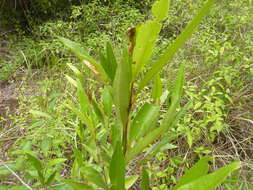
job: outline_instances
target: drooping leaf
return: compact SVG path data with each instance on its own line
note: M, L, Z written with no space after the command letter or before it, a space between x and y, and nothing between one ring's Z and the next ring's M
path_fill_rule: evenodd
M212 173L201 177L196 180L193 181L184 185L183 185L176 189L174 190L203 190L203 188L206 190L215 190L217 186L221 184L226 178L230 173L239 168L240 164L239 162L235 162L223 167Z
M208 13L211 7L215 0L208 0L193 19L187 26L184 30L177 38L161 57L159 60L154 63L152 68L145 74L144 78L140 81L138 91L142 90L144 86L146 86L153 78L156 74L160 72L163 67L170 61L171 61L175 53L182 47L186 40L190 37L197 27L202 20Z
M118 142L115 148L110 164L110 168L109 173L111 184L111 190L124 190L125 186L125 164L123 152L122 147L120 142Z
M142 172L141 186L140 190L149 190L149 186L150 184L149 179L149 175L146 169L143 169Z
M198 179L199 178L207 174L209 167L208 162L211 161L211 158L207 157L204 157L198 161L193 167L186 171L184 175L182 176L180 180L173 189L174 190L175 190L184 185Z
M77 81L71 77L67 75L65 75L66 78L69 82L71 84L75 87L77 88L78 86Z
M141 71L144 66L148 61L150 58L152 54L153 49L158 36L161 29L161 24L156 22L157 21L149 21L141 25L136 28L136 42L135 47L133 53L134 70L133 71L133 78L135 78L140 71L141 73Z
M168 15L170 0L159 0L157 1L153 4L152 9L153 16L154 16L156 21L159 22L164 19L164 18L168 16Z
M158 118L159 110L159 106L154 105L146 103L145 103L135 117L131 125L130 124L129 135L129 143L133 142L133 141L142 137L153 125L157 119Z
M130 176L126 177L125 182L125 188L128 189L132 187L137 180L139 176L137 175L133 175L135 176Z
M78 69L78 68L73 65L69 63L67 64L68 66L74 73L79 80L82 81L84 80L84 76L83 75Z
M91 167L84 167L80 169L82 170L81 171L84 176L84 178L88 180L88 181L93 183L99 187L104 188L102 189L107 189L106 183L105 182L103 178L97 170Z
M97 75L101 77L102 79L106 81L107 79L107 77L104 70L102 66L96 62L93 58L89 56L81 46L81 45L77 43L63 37L58 37L59 40L73 53L91 70Z
M131 68L131 63L130 59L126 50L123 53L123 58L122 62L118 64L113 86L113 95L114 103L116 107L117 116L123 125L125 125L128 119L129 106L130 102L130 92L132 75Z

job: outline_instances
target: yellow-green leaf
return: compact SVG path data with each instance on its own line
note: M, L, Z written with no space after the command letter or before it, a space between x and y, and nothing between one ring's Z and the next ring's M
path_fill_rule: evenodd
M156 21L160 22L162 20L166 17L168 16L168 15L170 0L159 0L157 1L153 4L152 9L153 16L154 16Z
M161 24L155 21L149 21L137 27L136 28L136 42L135 47L133 53L133 62L135 63L134 65L133 74L133 78L135 78L140 71L141 73L141 71L144 66L148 61L150 58L152 54L153 49L160 31L161 29Z

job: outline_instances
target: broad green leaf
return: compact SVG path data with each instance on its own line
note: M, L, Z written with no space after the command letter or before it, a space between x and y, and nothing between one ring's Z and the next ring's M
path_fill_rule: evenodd
M164 18L168 16L168 15L170 0L159 0L157 1L153 4L152 9L153 16L154 16L156 21L159 22L164 19Z
M239 168L240 164L239 162L235 162L223 167L212 173L201 177L191 182L181 186L174 190L203 190L203 188L206 190L215 190L215 188L223 182L230 173Z
M84 176L84 178L88 180L88 181L93 183L99 187L104 188L102 189L107 189L106 183L105 182L103 178L98 171L91 167L84 167L80 169L82 170L81 171Z
M132 187L137 180L139 176L137 175L133 175L135 176L130 176L126 177L125 182L125 188L128 189Z
M159 111L159 106L154 105L146 103L145 103L135 117L131 125L130 124L129 135L129 143L133 142L133 141L142 137L143 137L144 134L151 129L158 117Z
M155 103L156 102L159 106L160 102L160 98L162 94L162 84L161 79L159 74L157 74L155 78L155 80L152 91L152 97Z
M110 163L110 167L109 174L111 182L111 189L114 190L124 190L125 186L125 164L123 152L122 147L120 142L118 142L116 146Z
M112 97L110 92L109 87L104 87L104 89L103 89L101 97L103 106L104 107L104 111L109 117L112 111L112 106L113 102Z
M40 160L31 154L30 153L26 153L26 155L33 166L37 171L39 178L40 181L43 185L45 181L45 179L42 172L43 170L43 166Z
M48 186L52 183L55 178L57 172L55 170L48 178L46 181L46 185Z
M136 63L132 66L134 66L133 73L133 79L135 79L137 75L148 61L150 58L152 54L153 49L160 31L161 29L161 24L154 21L149 21L141 25L136 28L136 42L133 53L133 62Z
M204 157L198 161L193 167L186 171L184 175L182 176L180 180L173 189L174 190L175 190L184 185L198 179L199 178L207 174L209 169L209 167L208 162L212 160L213 159L206 157Z
M174 54L182 47L186 40L190 37L197 27L201 21L208 13L211 7L215 0L208 0L193 19L187 26L184 30L177 38L161 57L159 60L152 64L153 65L151 69L146 73L144 77L139 84L139 86L138 91L142 90L144 86L146 86L153 78L157 73L159 73L164 66L165 65L172 60Z
M29 112L35 117L43 117L49 119L53 119L51 118L53 117L48 114L47 113L35 110L30 110Z
M149 190L149 183L150 185L149 179L149 175L146 169L143 169L142 172L141 186L140 190Z
M103 68L100 64L99 64L91 57L87 54L86 54L84 49L79 44L68 39L62 37L58 37L59 40L73 53L91 70L97 75L99 76L104 80L108 79Z
M118 64L113 86L113 95L114 103L116 107L117 116L121 122L124 127L128 119L129 110L130 98L131 78L131 73L132 75L131 68L131 63L130 59L126 50L123 53L123 58L122 62Z
M77 182L70 180L63 180L64 182L68 184L75 190L96 190L94 189L90 186L84 183Z

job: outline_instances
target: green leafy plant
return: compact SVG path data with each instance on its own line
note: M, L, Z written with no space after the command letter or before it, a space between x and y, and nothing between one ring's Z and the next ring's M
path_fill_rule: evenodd
M86 53L80 45L63 37L59 37L59 40L75 54L86 67L86 71L91 71L101 85L101 95L96 90L91 91L87 85L87 80L79 69L73 65L69 64L69 67L73 70L75 77L66 76L68 80L77 89L78 105L71 102L66 106L78 116L80 123L77 129L80 140L80 144L76 149L75 154L75 160L72 169L71 180L65 180L75 189L95 189L100 188L105 189L116 190L127 189L131 187L139 177L138 175L127 175L126 171L126 167L135 160L135 164L145 168L145 159L161 148L162 138L167 138L169 130L173 128L179 119L184 113L188 105L187 104L181 108L180 102L183 91L184 79L184 64L180 66L170 97L171 102L167 107L167 112L159 118L160 108L164 102L161 101L162 89L161 80L159 74L163 67L171 60L173 56L191 35L208 12L215 0L208 0L194 18L185 29L171 45L158 59L152 60L153 51L162 26L161 21L167 17L169 6L169 0L159 0L153 5L152 10L153 19L128 30L128 34L131 44L129 49L123 49L122 56L120 60L116 58L112 46L108 43L106 47L106 53L100 52L100 63ZM174 188L179 190L202 189L204 185L208 190L215 189L227 176L230 173L238 167L239 163L235 162L218 170L211 174L207 174L208 170L207 158L201 160L191 169L190 169ZM140 96L143 89L154 79L152 98L141 106ZM148 172L143 168L141 187L143 189L148 189L150 185ZM145 153L144 158L136 158ZM157 141L155 145L150 147L155 141Z
M35 169L37 173L36 177L40 184L41 188L48 188L54 180L56 176L57 170L53 170L52 172L52 166L53 168L56 164L57 165L61 164L67 160L62 158L53 159L48 163L45 165L35 156L29 153L26 153L26 155L28 159L32 165Z

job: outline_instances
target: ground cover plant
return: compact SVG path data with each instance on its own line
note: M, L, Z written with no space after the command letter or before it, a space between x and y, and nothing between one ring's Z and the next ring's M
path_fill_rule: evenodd
M168 17L171 22L164 18L159 20L155 12L156 8L152 8L152 15L145 15L150 20L128 30L130 45L126 45L127 40L124 33L134 20L119 25L116 33L110 35L111 25L103 24L109 21L103 17L112 13L106 6L101 6L101 17L92 18L93 12L100 5L96 2L83 6L74 6L72 26L67 30L68 22L58 21L50 21L36 29L36 33L45 39L28 38L29 42L34 48L23 50L21 56L28 71L23 77L19 92L21 99L17 116L9 115L12 119L11 128L5 127L1 136L15 132L20 135L15 142L3 139L2 147L8 152L9 161L1 161L1 189L75 189L86 188L95 189L124 188L123 183L128 188L174 189L203 188L203 179L216 179L216 175L225 176L238 166L238 162L221 168L235 160L242 160L241 167L217 189L251 189L250 181L251 173L250 156L251 136L246 137L242 142L237 125L247 127L249 134L251 128L243 124L250 123L251 114L245 110L246 102L250 105L251 73L250 51L251 47L249 41L245 40L250 34L250 21L245 17L231 17L229 8L241 6L246 13L251 8L243 7L248 2L232 3L227 7L222 3L216 3L211 10L211 15L206 18L181 50L173 52L174 60L165 65L152 80L145 76L153 72L156 64L180 39L188 22L197 18L191 15L200 15L194 11L206 6L203 2L193 3L188 7L195 12L188 15L183 11L187 5L179 1L175 5L172 1L170 14L178 16ZM154 42L149 42L153 53L140 48L146 37L140 38L142 30L149 31L149 25L156 25L164 25L154 34ZM99 32L93 27L87 29L81 26L81 22L100 23ZM220 16L230 21L223 28L215 22ZM166 122L171 119L174 121L162 135L158 134ZM62 47L60 40L76 55L78 59L71 56ZM233 24L237 19L244 20L245 25L238 29ZM246 31L234 43L236 29ZM122 108L127 108L127 125L121 124L125 114ZM213 155L216 157L208 175L208 164ZM18 78L19 73L14 73L9 80L12 84ZM82 18L85 9L90 11L91 18ZM243 59L238 50L245 46ZM144 147L145 138L153 142ZM219 10L223 5L224 12L218 14L214 11ZM211 188L215 186L214 180L208 180ZM127 88L121 88L122 84L131 87L126 94ZM178 17L186 17L183 22L178 21ZM121 99L125 98L131 103L125 104ZM136 64L141 60L147 61L142 65ZM173 116L167 113L172 110L175 105ZM127 10L130 12L139 15L138 11ZM5 124L5 115L1 120L1 124ZM140 84L144 84L142 90L138 90ZM142 54L147 60L137 57ZM125 73L128 68L131 77ZM117 23L117 15L112 20ZM199 175L207 174L198 180ZM66 37L74 41L68 40L59 36ZM150 140L146 137L154 135ZM117 176L122 180L114 180ZM74 29L78 34L71 33ZM128 133L122 133L127 128ZM216 183L221 183L222 177ZM31 86L38 90L29 89ZM80 45L72 41L81 42ZM120 79L118 84L114 81ZM148 78L149 83L144 83ZM16 174L20 179L16 180ZM13 143L10 148L9 142ZM219 38L220 34L225 35ZM229 39L224 43L224 39Z

